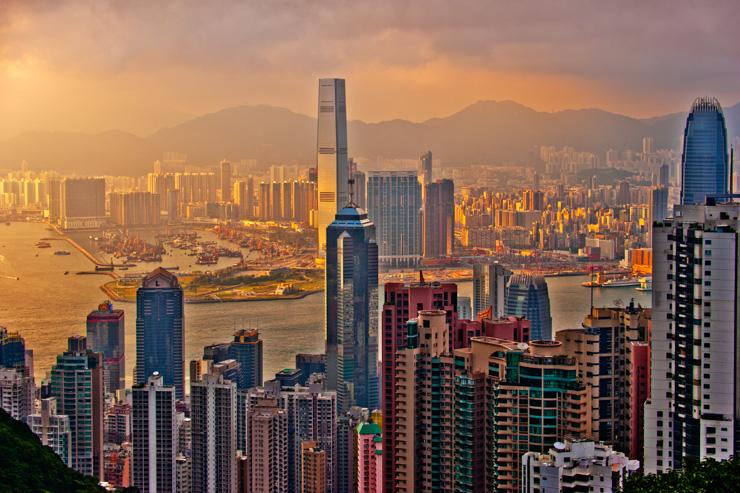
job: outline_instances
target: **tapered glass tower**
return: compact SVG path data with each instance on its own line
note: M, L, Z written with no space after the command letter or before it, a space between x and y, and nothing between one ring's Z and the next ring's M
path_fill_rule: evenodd
M702 98L695 99L687 119L684 135L682 163L681 204L703 204L707 195L726 194L729 190L729 161L727 147L727 133L724 115L719 102L714 98Z

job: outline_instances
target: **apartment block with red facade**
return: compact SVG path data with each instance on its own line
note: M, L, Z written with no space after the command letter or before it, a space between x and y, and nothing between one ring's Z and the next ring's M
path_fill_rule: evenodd
M453 283L425 282L421 274L419 281L410 283L386 283L385 288L381 323L382 331L382 372L381 376L382 386L383 436L385 453L383 454L384 492L389 493L394 491L393 466L395 462L395 449L393 441L392 428L395 417L395 378L393 370L393 363L398 350L406 347L408 338L407 325L408 320L416 318L420 310L442 310L446 312L445 321L448 327L454 327L457 322L457 285ZM463 345L463 340L453 342Z

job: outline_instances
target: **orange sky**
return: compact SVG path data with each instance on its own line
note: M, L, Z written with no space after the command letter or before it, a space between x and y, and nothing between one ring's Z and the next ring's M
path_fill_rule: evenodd
M622 2L616 5L576 0L563 3L547 1L506 2L465 0L353 1L329 0L313 2L264 1L207 3L192 1L139 3L104 1L30 2L0 0L0 139L30 130L100 131L119 128L142 135L193 116L240 104L271 104L314 115L317 77L338 75L347 79L349 117L369 121L397 118L416 120L448 115L475 101L511 99L543 111L595 106L636 117L686 110L696 95L713 94L727 107L740 100L740 40L736 26L740 5L736 2L715 1L711 10L688 1Z

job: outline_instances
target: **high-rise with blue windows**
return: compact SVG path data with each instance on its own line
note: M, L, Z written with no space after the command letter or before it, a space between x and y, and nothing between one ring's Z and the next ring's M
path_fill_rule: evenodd
M374 409L378 408L378 246L375 240L375 225L369 220L366 212L351 203L338 212L326 232L326 270L325 279L327 375L327 388L337 390L338 412L345 412L354 405Z
M724 114L718 100L714 98L702 97L695 100L688 115L684 134L682 167L681 204L703 204L707 195L724 194L728 193L729 187L729 161L727 147L727 133Z
M18 368L23 368L26 363L25 341L19 333L15 332L10 332L4 327L0 326L0 366Z
M136 384L145 384L150 376L156 372L162 375L165 385L174 385L177 399L184 399L184 371L183 348L184 318L183 291L175 275L162 268L157 268L144 278L141 286L137 291L136 346L137 350L136 365Z
M531 340L552 340L552 321L550 310L548 287L544 277L535 275L521 274L511 275L507 288L505 309L507 315L513 315L527 318L531 323Z

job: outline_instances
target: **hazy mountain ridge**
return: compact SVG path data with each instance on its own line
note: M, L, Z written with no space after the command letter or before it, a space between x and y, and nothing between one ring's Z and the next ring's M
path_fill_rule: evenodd
M642 136L653 135L655 148L679 147L686 114L681 112L647 119L638 119L597 109L565 110L551 113L537 111L512 101L480 101L448 116L416 122L399 119L373 123L352 120L348 125L350 156L369 158L415 158L429 148L446 164L529 162L531 150L540 145L569 146L602 154L607 148L640 150ZM28 132L0 143L0 168L16 168L25 158L32 169L55 169L63 173L140 175L151 170L151 163L166 151L184 152L193 164L214 164L221 159L253 158L263 165L278 163L311 163L315 161L316 119L284 108L258 105L232 107L197 117L175 126L164 128L145 138L121 131L110 131L94 134L63 132ZM740 132L740 103L724 109L731 138Z

